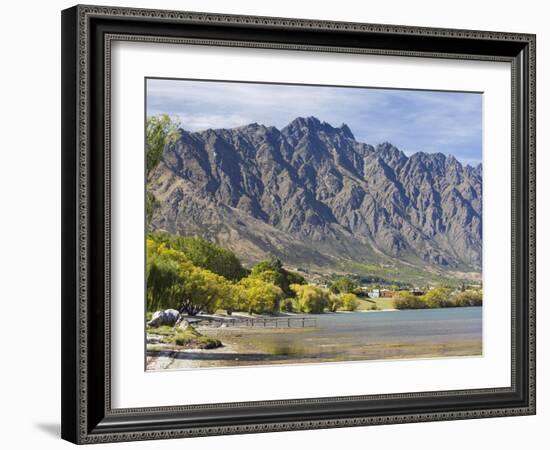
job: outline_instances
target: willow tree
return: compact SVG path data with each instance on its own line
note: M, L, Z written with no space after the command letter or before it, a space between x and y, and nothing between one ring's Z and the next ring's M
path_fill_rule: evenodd
M166 114L161 114L147 117L146 122L146 178L149 179L150 175L160 162L165 146L175 144L180 135L179 130L180 124L178 120L172 118ZM155 209L160 205L153 193L148 191L146 197L146 212L148 221L150 221Z
M229 305L233 304L233 289L231 285L225 278L210 271L196 266L180 251L169 248L164 244L159 244L151 240L147 240L147 305L149 311L164 308L173 308L190 315L195 315L205 311L211 313L219 308L224 309Z
M182 265L180 269L180 275L184 282L181 284L177 294L177 307L180 312L190 315L195 315L204 312L213 313L218 309L228 309L228 305L232 305L233 288L225 278L207 270L191 265Z
M146 122L146 175L149 176L152 171L157 167L161 159L163 151L166 145L171 145L175 143L179 137L179 130L180 122L166 114L161 114L147 117Z
M172 248L181 252L195 265L211 271L231 281L237 281L246 276L247 272L234 253L215 244L199 237L177 236L161 232L152 232L148 234L148 238L159 243L164 243L167 247Z
M175 308L177 305L180 286L184 281L181 276L181 265L186 263L185 256L170 254L165 246L161 244L160 245L148 239L147 241L146 288L147 310L152 311L169 308Z

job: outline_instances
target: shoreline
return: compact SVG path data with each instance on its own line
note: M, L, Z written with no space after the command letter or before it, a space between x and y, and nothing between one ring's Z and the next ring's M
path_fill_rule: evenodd
M186 319L199 319L208 320L208 318L219 319L223 319L223 320L240 318L247 319L265 319L288 318L304 318L335 315L340 314L365 313L398 312L413 311L425 311L448 310L470 308L476 308L482 306L454 306L450 307L424 308L417 308L399 309L395 308L354 310L355 311L346 311L342 310L338 311L328 311L318 314L289 312L273 314L253 314L241 312L235 312L231 315L221 314L216 314L189 316L182 316Z
M228 343L218 349L208 350L199 350L185 349L154 352L146 351L146 371L180 370L185 369L214 368L255 367L270 365L285 365L331 363L353 363L373 361L425 359L462 357L482 357L481 340L460 342L431 342L410 344L405 342L397 342L375 343L364 347L362 357L346 358L304 355L300 356L260 355L244 346Z
M343 312L325 313L325 321L318 318L317 326L281 328L256 326L231 326L207 323L193 325L197 331L206 337L220 340L223 346L215 349L198 349L179 347L172 344L155 344L152 338L146 352L146 370L185 369L242 366L303 364L330 362L351 362L396 359L412 359L482 355L482 339L480 319L480 311L459 313L462 307L452 311L448 308L437 308L449 311L439 319L431 319L427 326L425 320L427 310L419 310L418 314L392 315L385 316L372 315L370 320L365 316ZM457 315L477 324L475 328L451 325ZM415 328L414 323L423 324L421 328ZM405 334L400 331L404 328L411 330ZM385 312L383 309L371 312ZM286 314L278 317L292 317ZM265 318L277 318L272 315ZM372 311L355 311L359 313Z

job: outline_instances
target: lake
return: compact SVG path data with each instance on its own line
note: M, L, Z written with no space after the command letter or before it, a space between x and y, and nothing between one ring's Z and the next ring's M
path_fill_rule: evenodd
M225 347L211 350L185 350L165 355L153 365L153 369L300 363L386 359L399 359L482 355L482 307L464 307L437 309L340 313L308 315L317 319L317 327L281 329L251 327L227 328L200 328L200 333L220 339Z
M408 342L427 340L450 340L481 339L482 327L482 307L463 307L461 308L450 308L394 311L339 313L315 315L318 321L318 336L351 336L358 341L366 344L374 342L392 341L404 339Z

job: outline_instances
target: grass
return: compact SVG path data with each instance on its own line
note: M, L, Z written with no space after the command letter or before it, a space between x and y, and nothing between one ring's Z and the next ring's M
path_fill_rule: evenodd
M157 334L163 336L170 336L176 333L175 332L174 327L165 325L160 327L152 328L147 328L147 333L150 334Z
M147 352L161 352L167 350L163 347L158 345L148 345L147 348Z
M379 310L388 309L395 309L395 298L378 298L374 300Z
M178 329L168 326L164 326L146 329L149 334L156 334L162 336L162 343L171 344L188 348L205 349L211 349L223 346L220 340L203 335L196 330L193 326L189 325L185 330Z
M357 311L364 311L373 309L373 307L375 304L372 300L358 299L359 307L358 305Z
M359 303L359 308L358 306L357 311L378 310L391 309L395 309L394 303L396 299L389 298L365 299L358 299Z
M196 330L193 329L194 333L189 331L188 329L183 332L177 332L172 338L173 343L179 346L194 348L205 349L211 349L221 347L221 341L217 339L208 337L203 335L197 334Z

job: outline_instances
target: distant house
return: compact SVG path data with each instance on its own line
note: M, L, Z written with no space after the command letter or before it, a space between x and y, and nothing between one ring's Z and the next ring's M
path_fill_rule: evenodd
M380 289L380 297L385 298L391 298L396 296L400 293L397 291L395 291L386 289L382 289L381 291Z
M368 292L367 293L369 298L379 298L380 296L380 289L374 289Z

